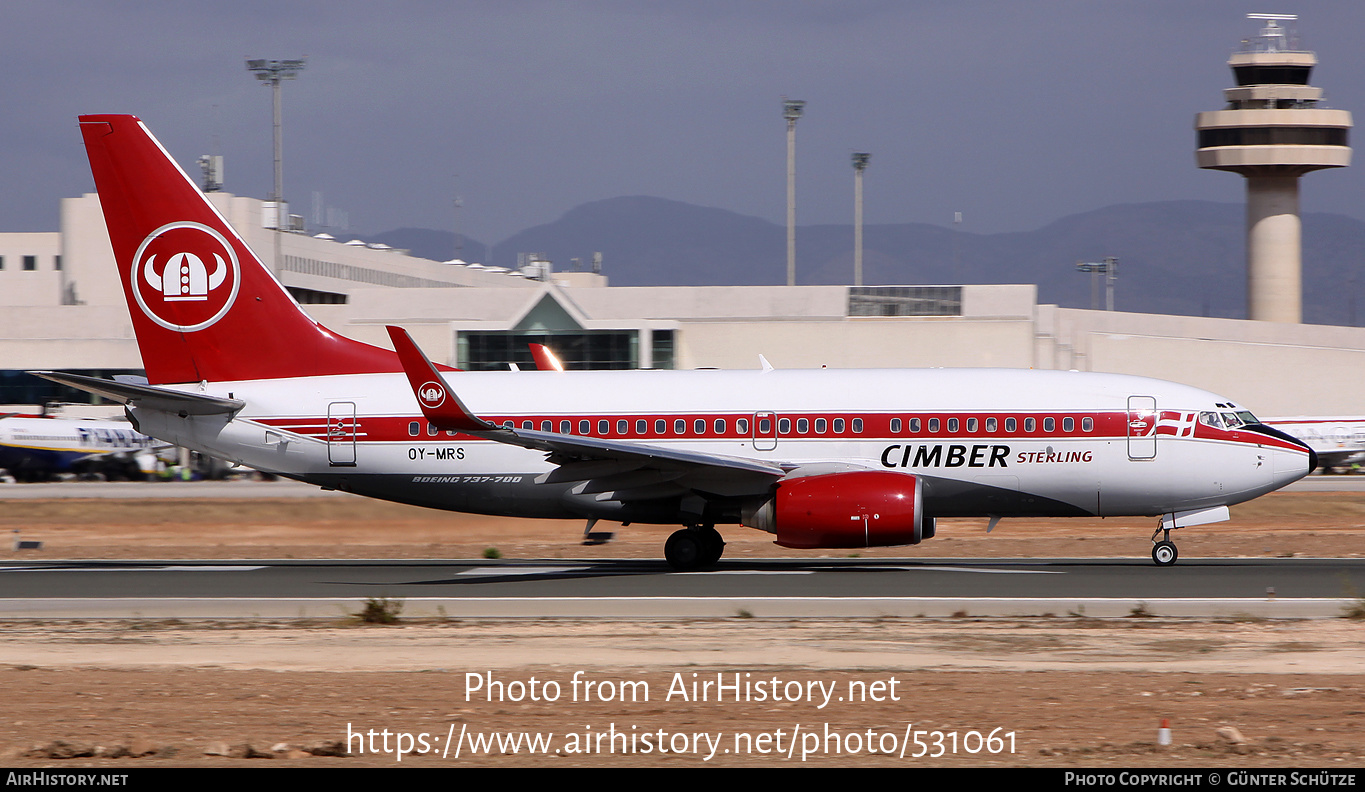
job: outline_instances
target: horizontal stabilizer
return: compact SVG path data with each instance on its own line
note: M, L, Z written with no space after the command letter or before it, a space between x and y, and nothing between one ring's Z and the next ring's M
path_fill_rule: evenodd
M126 405L181 415L211 415L236 413L245 406L245 402L231 398L184 392L148 385L138 385L67 373L34 371L28 373L62 384Z

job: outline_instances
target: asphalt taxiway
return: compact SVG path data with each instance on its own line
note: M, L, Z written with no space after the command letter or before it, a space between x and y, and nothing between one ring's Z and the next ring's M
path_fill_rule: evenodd
M11 562L0 567L0 618L324 618L356 613L368 599L402 600L405 616L464 618L487 617L678 617L750 615L767 617L986 616L1125 616L1142 614L1203 617L1324 618L1339 616L1365 592L1365 559L1256 559L1183 560L1174 567L1157 567L1148 559L902 559L736 560L707 571L674 574L663 562L630 559L586 561L220 561Z
M0 561L0 618L270 618L333 617L356 612L370 598L401 599L406 617L672 617L753 615L779 617L972 616L1125 616L1135 613L1204 617L1329 618L1360 605L1365 586L1365 559L1262 558L1182 559L1173 567L1159 568L1145 557L1109 559L724 559L715 569L677 575L661 561L635 559L478 561L298 561ZM355 498L297 482L64 483L0 486L0 500L35 498ZM1286 488L1291 491L1352 491L1365 489L1365 476L1312 476Z

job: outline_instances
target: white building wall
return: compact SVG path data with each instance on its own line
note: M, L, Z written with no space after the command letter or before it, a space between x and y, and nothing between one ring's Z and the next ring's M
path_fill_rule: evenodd
M921 318L858 318L835 321L680 322L677 340L677 367L682 368L711 367L730 369L758 369L758 355L762 354L776 368L799 368L1027 367L1032 357L1033 323L1026 320L978 320L943 317Z
M1360 372L1365 371L1365 328L1300 325L1239 320L1056 309L1061 331L1054 336L1057 357L1071 359L1067 368L1143 375L1185 383L1224 395L1263 415L1365 415L1365 393Z
M0 233L0 306L49 305L59 304L62 273L57 267L61 250L60 234L53 232L45 233ZM26 260L32 264L33 270L25 270Z

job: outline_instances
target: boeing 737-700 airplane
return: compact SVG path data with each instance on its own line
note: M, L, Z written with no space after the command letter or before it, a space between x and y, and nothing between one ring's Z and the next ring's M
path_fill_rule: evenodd
M135 116L99 115L79 119L149 382L135 385L52 372L44 376L123 402L135 427L164 441L320 486L422 506L487 514L680 525L663 548L670 566L685 571L714 563L725 548L716 526L740 524L772 533L781 547L842 548L916 544L933 536L938 517L1085 516L1148 515L1159 518L1152 555L1161 566L1176 562L1173 529L1228 519L1228 508L1305 476L1317 464L1306 445L1266 426L1226 397L1182 385L1125 375L1002 369L854 370L460 372L431 364L401 328L389 328L396 352L329 332L306 315Z

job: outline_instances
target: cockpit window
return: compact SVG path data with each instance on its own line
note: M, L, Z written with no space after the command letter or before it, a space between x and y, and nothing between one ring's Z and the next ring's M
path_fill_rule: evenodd
M1238 411L1236 414L1239 419L1244 423L1249 424L1258 424L1262 422L1248 411Z
M1200 423L1216 428L1221 429L1226 428L1223 419L1219 413L1207 411L1200 413L1199 418Z

